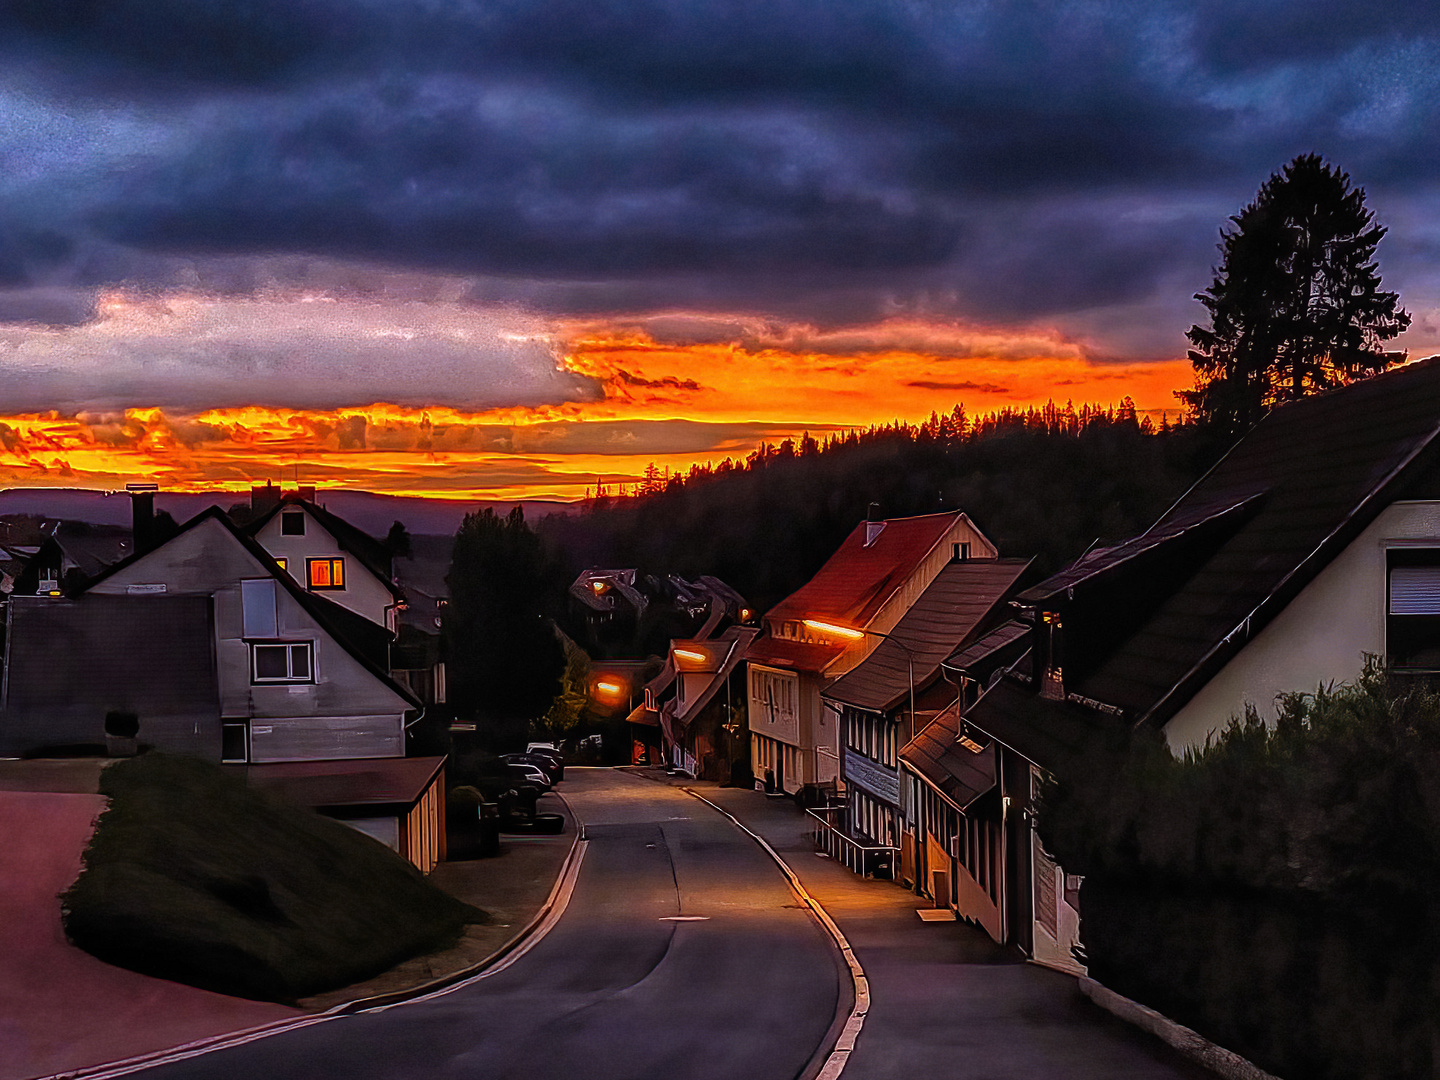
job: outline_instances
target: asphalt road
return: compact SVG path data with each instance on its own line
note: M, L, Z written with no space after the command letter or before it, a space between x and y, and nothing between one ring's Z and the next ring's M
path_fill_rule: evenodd
M791 893L777 867L754 842L718 815L683 793L624 773L570 769L560 790L585 826L589 846L573 896L563 918L538 945L505 970L442 997L330 1021L134 1074L155 1078L276 1078L356 1080L642 1079L792 1080L815 1056L848 988L829 938Z

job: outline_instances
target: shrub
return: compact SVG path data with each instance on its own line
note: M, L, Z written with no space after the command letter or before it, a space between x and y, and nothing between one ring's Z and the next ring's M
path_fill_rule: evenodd
M74 943L102 960L147 974L237 996L285 1002L363 980L409 957L443 948L455 940L467 922L484 921L485 914L441 892L400 856L349 827L248 788L241 779L203 761L154 753L120 762L102 772L101 793L111 798L84 857L84 871L62 898L65 929Z
M1422 682L1388 677L1372 660L1355 684L1284 696L1273 729L1249 713L1203 750L1175 759L1156 732L1093 747L1074 761L1044 793L1039 824L1042 840L1067 870L1085 875L1080 898L1085 959L1095 978L1176 1018L1281 1075L1323 1078L1431 1075L1433 1047L1440 1046L1440 909L1440 695Z

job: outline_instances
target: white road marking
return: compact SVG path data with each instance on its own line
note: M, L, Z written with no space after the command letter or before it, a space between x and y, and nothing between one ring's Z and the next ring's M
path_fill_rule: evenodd
M662 917L657 921L689 922L710 921L710 917L702 916L670 916L668 917Z

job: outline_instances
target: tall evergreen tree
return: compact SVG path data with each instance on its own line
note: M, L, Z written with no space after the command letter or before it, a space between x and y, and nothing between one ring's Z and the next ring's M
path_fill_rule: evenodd
M452 704L458 714L467 718L531 720L544 712L554 696L565 659L548 620L558 611L562 578L551 565L539 537L529 527L519 506L502 518L489 508L466 516L456 536L448 582L451 595L444 626Z
M1297 157L1263 184L1255 200L1230 219L1233 227L1221 231L1222 262L1210 287L1195 296L1210 312L1210 327L1192 326L1188 333L1197 387L1177 394L1196 418L1228 438L1242 434L1273 405L1379 373L1398 358L1380 345L1408 328L1411 316L1398 306L1398 294L1382 290L1374 251L1387 230L1375 224L1362 188L1351 188L1349 175L1312 154Z

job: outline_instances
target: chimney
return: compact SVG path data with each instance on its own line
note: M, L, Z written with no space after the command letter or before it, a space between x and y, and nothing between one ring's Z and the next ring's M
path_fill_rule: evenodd
M257 518L280 504L281 496L279 487L268 481L263 485L252 485L251 494L251 506L252 516Z
M154 498L158 490L158 483L131 483L126 485L126 491L132 501L132 528L133 550L137 553L148 550L153 543L154 509Z
M867 548L873 545L885 527L886 522L874 518L874 513L880 503L872 502L867 505L867 517L865 525L865 538L863 546Z

